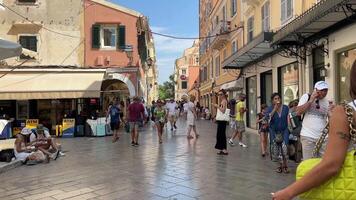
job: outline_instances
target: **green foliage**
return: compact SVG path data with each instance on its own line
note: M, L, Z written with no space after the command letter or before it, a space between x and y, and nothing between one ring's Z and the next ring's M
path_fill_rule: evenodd
M175 86L174 79L174 75L170 75L169 80L163 83L163 85L159 85L159 98L163 100L166 99L174 98L175 94L174 93L174 84Z

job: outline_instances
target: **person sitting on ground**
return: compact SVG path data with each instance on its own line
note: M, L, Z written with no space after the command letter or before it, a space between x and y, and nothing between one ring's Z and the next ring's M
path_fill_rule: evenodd
M48 131L45 130L42 124L38 124L35 130L33 130L31 135L30 136L30 144L45 154L47 159L51 158L54 160L56 160L58 158L59 154L59 149L56 143L53 138L52 139ZM53 149L54 153L52 153L48 150Z
M22 161L22 163L27 164L35 164L40 160L36 154L35 155L36 150L35 147L31 146L29 143L29 137L32 132L31 130L27 128L23 128L20 133L16 135L15 146L14 150L15 158L18 160ZM39 153L42 154L44 153Z

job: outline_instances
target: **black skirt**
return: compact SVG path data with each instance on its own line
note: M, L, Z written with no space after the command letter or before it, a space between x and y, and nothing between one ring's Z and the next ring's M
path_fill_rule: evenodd
M227 123L226 121L216 121L217 123L217 129L216 142L215 149L222 150L227 149L226 133L226 129Z

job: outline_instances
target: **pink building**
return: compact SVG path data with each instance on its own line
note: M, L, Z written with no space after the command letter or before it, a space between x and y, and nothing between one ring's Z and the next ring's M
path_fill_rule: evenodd
M145 34L142 30L145 19L141 14L136 11L102 0L85 0L84 24L85 44L84 66L92 68L106 68L106 77L102 84L102 88L104 100L104 105L114 98L118 98L123 101L127 96L141 95L142 97L144 93L144 84L142 80L144 76L144 72L141 61L143 56L141 52L147 52L145 38Z

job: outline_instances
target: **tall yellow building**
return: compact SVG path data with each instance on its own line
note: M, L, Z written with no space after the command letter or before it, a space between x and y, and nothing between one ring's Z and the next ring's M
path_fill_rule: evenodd
M312 91L314 83L320 80L325 80L330 84L328 98L337 102L349 98L347 94L348 72L352 63L356 58L356 38L351 36L356 30L355 18L356 0L234 0L218 1L200 0L200 37L212 36L211 38L202 39L200 44L201 78L206 81L201 86L202 94L212 94L221 88L229 88L233 83L228 84L232 79L238 85L247 96L246 104L249 109L245 119L249 128L256 129L256 116L262 103L270 105L270 97L273 92L279 92L282 96L283 103L287 104L292 100L297 99L304 93ZM225 21L230 25L227 30L219 31L214 31L218 24ZM207 102L218 100L214 94ZM229 99L237 95L230 92ZM216 56L221 59L216 62ZM234 77L228 76L234 72ZM208 63L213 63L211 68ZM239 69L241 73L235 73ZM236 41L236 45L232 44Z

